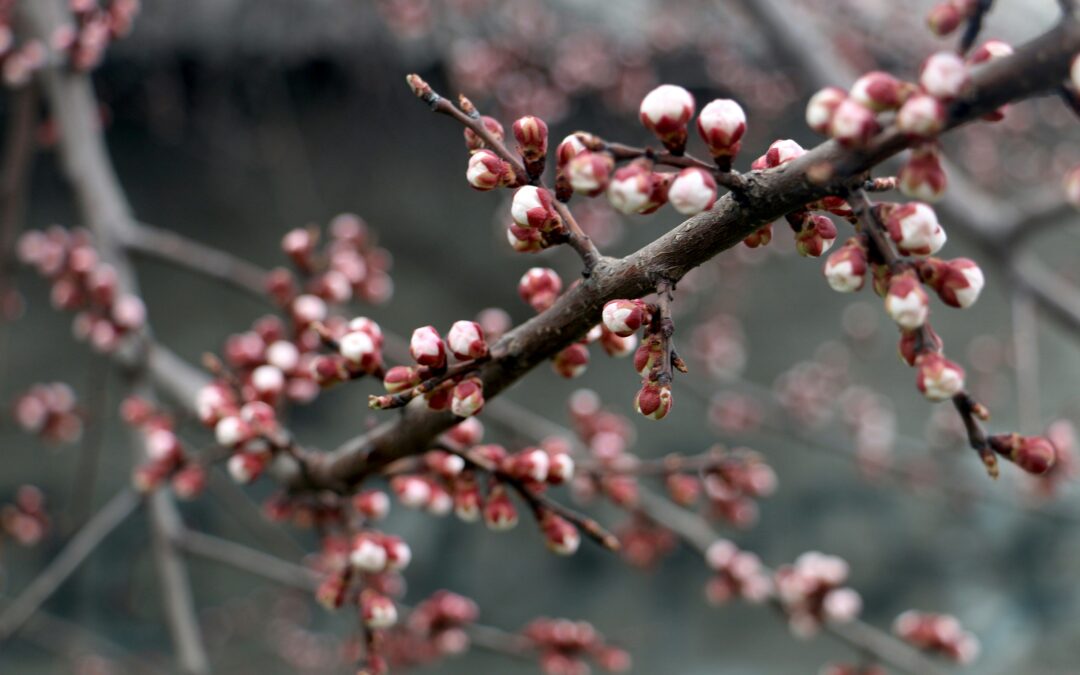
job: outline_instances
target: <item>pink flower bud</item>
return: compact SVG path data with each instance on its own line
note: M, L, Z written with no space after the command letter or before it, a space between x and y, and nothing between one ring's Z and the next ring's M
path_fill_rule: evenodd
M883 209L882 213L885 217L885 223L891 238L895 242L900 253L904 255L925 256L933 254L942 248L947 238L932 207L920 202L912 202Z
M944 104L937 98L922 93L909 98L899 110L896 120L897 127L903 132L915 138L928 139L935 137L944 130L947 120L947 110Z
M846 293L860 290L864 286L867 267L866 251L863 245L858 239L851 238L839 250L828 257L824 269L824 273L829 285L833 290Z
M265 468L267 461L266 455L250 452L238 452L230 457L227 463L227 469L231 478L238 483L247 484L256 480L262 473Z
M523 253L536 253L546 248L543 233L537 229L526 227L522 227L517 224L511 223L507 231L507 239L513 249L518 252Z
M426 479L413 475L406 475L404 476L397 476L390 481L390 486L398 500L406 507L415 509L424 508L428 503L432 494L431 485Z
M413 388L421 383L421 378L417 369L413 367L403 366L395 366L386 373L383 380L384 387L389 394L396 394Z
M589 361L589 352L585 345L579 343L575 343L557 353L552 360L553 369L559 376L569 379L576 378L586 371Z
M854 620L860 613L862 606L862 600L857 592L849 588L840 588L831 591L826 595L822 603L822 612L826 620L837 623L845 623Z
M695 103L692 95L685 89L676 85L664 84L650 91L643 99L640 106L640 117L642 124L659 138L669 150L680 154L685 145L687 136L686 127L695 110Z
M344 603L346 593L348 589L348 584L344 575L340 574L333 574L322 581L316 590L316 600L324 607L329 610L339 609Z
M697 127L699 134L708 147L712 157L735 156L740 150L740 141L746 130L746 114L738 103L730 99L717 99L712 101L703 108L697 120Z
M294 299L290 308L294 321L301 327L307 326L314 322L326 320L328 310L325 301L316 296L307 294L298 296Z
M749 248L756 248L768 245L771 241L773 233L772 223L763 226L750 235L745 238L742 242Z
M206 471L201 465L194 463L188 463L173 475L171 482L173 490L177 497L184 500L189 500L201 494L205 488L207 480Z
M379 325L374 321L366 317L355 317L348 322L348 332L363 332L369 335L377 348L381 348L383 344L384 339L382 331Z
M369 333L361 331L355 331L344 334L338 341L340 354L352 364L356 366L363 372L370 373L375 371L382 365L381 353Z
M500 484L492 487L483 508L484 521L488 528L495 531L504 531L517 526L518 518L517 512L504 487Z
M806 150L793 140L787 139L773 141L763 158L763 166L760 168L774 168L792 161L805 154Z
M796 248L799 254L808 257L819 257L827 251L833 244L837 236L837 229L831 219L824 215L816 214L808 217L804 220L802 228L796 235Z
M580 154L589 150L595 140L593 136L584 132L576 132L565 137L556 150L556 154L557 166L561 168L565 166L575 157Z
M286 233L281 242L281 247L284 253L292 259L299 267L306 268L310 266L311 258L315 248L316 238L313 232L305 228L296 228Z
M915 360L917 371L916 383L919 390L928 399L932 401L941 401L949 399L964 390L964 368L935 352L925 352L918 355Z
M676 211L685 215L695 215L712 208L717 198L717 183L711 174L699 168L687 168L679 172L672 183L668 191L668 198Z
M540 525L542 531L549 550L559 555L571 555L577 551L581 542L580 534L575 526L560 516L550 512L545 514Z
M447 337L447 345L451 353L459 360L465 361L481 358L488 354L488 348L482 329L478 323L470 321L457 321L452 325Z
M924 351L940 352L943 347L943 341L930 326L925 326L921 329L911 330L901 330L901 335L898 345L898 350L901 360L910 366L914 366L917 356Z
M183 457L183 451L180 441L172 431L164 429L155 429L146 434L145 445L147 457L153 462L171 467L177 465Z
M898 186L901 192L910 197L926 202L938 201L944 194L947 184L947 177L940 161L940 155L936 147L932 145L925 145L913 150L910 157L901 169L898 178Z
M549 268L534 267L527 271L520 280L518 286L519 296L538 312L543 312L554 304L562 289L562 283L557 273Z
M460 417L470 417L480 412L484 405L483 384L479 378L471 377L460 382L453 388L453 397L451 403L451 412Z
M515 223L521 227L530 228L535 228L543 232L547 232L561 228L562 221L555 209L553 197L550 192L543 188L528 185L520 188L514 194L511 207L511 214Z
M558 452L550 454L550 464L547 475L547 480L550 484L559 485L568 483L573 479L575 471L575 464L571 455L566 452Z
M274 366L270 365L263 365L258 367L252 372L250 379L251 385L261 398L273 399L280 395L285 388L286 380L284 375L281 370Z
M602 348L609 356L619 358L629 356L634 353L638 343L636 335L632 335L625 337L620 337L612 332L605 326L601 326L602 330L600 335L599 342Z
M374 536L363 533L356 536L353 540L349 554L349 563L359 571L366 573L373 574L384 571L387 563L387 551Z
M965 257L947 261L930 258L920 268L920 274L925 282L936 291L943 302L951 307L968 308L976 302L985 284L985 279L981 270L975 262Z
M602 312L602 319L604 324L611 332L620 337L628 337L636 333L648 318L646 304L640 300L619 300L608 301L605 305Z
M142 300L135 295L125 294L117 297L111 311L112 319L117 326L127 331L139 330L146 322L146 308Z
M445 345L441 337L434 327L430 326L414 329L410 342L410 353L413 359L420 365L435 369L442 369L446 364L446 352Z
M386 552L386 568L393 571L399 571L405 569L411 561L412 555L411 549L405 541L399 537L391 535L383 535L381 543Z
M527 449L508 459L506 463L511 474L520 479L540 483L547 481L551 464L550 457L546 451L538 448Z
M947 36L956 30L966 17L952 0L944 0L933 7L927 16L927 24L932 33L940 37Z
M942 100L947 101L960 97L970 84L970 73L967 66L962 58L954 52L945 51L933 54L922 64L919 81L921 86L929 95Z
M509 165L491 150L482 149L472 154L469 159L466 177L470 185L475 189L482 191L491 190L498 187L510 184L515 179Z
M606 189L614 166L614 161L608 154L586 151L578 154L569 160L565 168L566 176L573 191L592 197L600 194Z
M1001 58L1012 55L1015 51L1011 45L1003 41L993 39L987 41L973 50L968 58L970 64L983 64Z
M862 76L852 85L850 97L875 112L898 109L914 90L914 85L901 81L890 74L882 71L873 71Z
M495 119L489 116L481 116L481 122L486 131L492 135L497 140L501 142L504 138L504 130L501 124ZM463 132L464 137L468 151L477 151L485 148L486 144L482 138L471 129L466 127Z
M544 157L547 151L548 135L548 128L545 122L537 116L525 116L515 121L512 128L518 144L518 150L527 161L536 161Z
M481 508L481 495L474 479L466 479L462 477L455 481L453 485L453 499L455 515L464 522L474 522L479 519Z
M390 510L390 500L386 493L380 490L371 489L360 493L353 497L353 504L356 511L365 518L371 520L380 520L386 517Z
M830 125L829 132L830 136L842 144L855 147L864 147L880 130L874 111L854 99L850 98L840 104L834 112Z
M665 417L670 411L673 400L670 386L647 381L638 392L634 400L635 410L648 419L659 420Z
M396 608L392 600L367 588L361 595L361 614L365 627L375 630L391 628L396 623L398 617Z
M290 373L296 370L300 364L300 354L299 350L295 344L286 340L277 340L268 346L265 354L267 362L285 372Z
M240 418L251 427L253 434L269 434L276 433L279 429L276 410L269 404L258 400L245 403L240 410Z
M1013 451L1011 458L1020 468L1029 473L1040 475L1045 473L1055 464L1057 452L1053 444L1047 439L1043 437L1022 437Z
M616 170L607 189L607 196L609 201L616 210L626 214L642 213L650 203L650 196L652 192L653 174L650 160L640 159L634 161L627 165Z
M892 319L902 328L912 330L921 327L926 321L929 311L929 299L918 278L910 271L906 271L892 277L888 286L888 291L885 298L885 309Z
M1080 166L1077 166L1067 172L1063 180L1063 188L1067 201L1076 209L1080 210Z
M812 96L808 102L805 117L807 124L811 129L820 134L827 134L831 126L832 119L836 110L848 97L845 91L837 87L827 87L820 90Z
M244 443L253 437L253 432L249 425L238 416L229 416L221 419L215 426L215 439L220 446L227 447L236 447Z

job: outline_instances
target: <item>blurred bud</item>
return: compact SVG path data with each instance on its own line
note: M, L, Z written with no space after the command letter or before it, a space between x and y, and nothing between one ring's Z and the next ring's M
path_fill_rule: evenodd
M911 97L900 109L896 118L897 127L904 133L916 138L927 139L935 137L944 130L948 117L948 112L944 104L937 98L922 93Z
M814 131L820 134L828 134L835 111L847 98L847 94L844 90L837 87L827 87L820 90L812 96L808 102L805 117L808 126Z
M917 371L916 383L919 390L928 399L932 401L941 401L949 399L963 391L965 374L963 368L936 352L923 352L916 357L915 364Z
M850 98L840 104L834 112L830 125L829 132L830 136L842 144L855 147L864 147L880 130L874 111L854 99Z
M577 377L584 373L589 363L589 353L587 347L580 343L574 343L557 353L552 360L553 367L556 373L562 377L569 379Z
M413 359L420 365L435 369L442 369L446 364L446 351L444 342L434 326L425 326L414 330L410 342L410 353Z
M542 312L552 306L562 290L562 283L557 273L549 268L534 267L528 270L518 283L518 292L520 297L538 312Z
M911 202L900 205L885 205L880 211L890 236L897 246L898 251L903 255L926 256L938 252L946 242L947 237L939 223L934 209L928 205L920 202Z
M921 67L919 81L921 86L927 93L936 98L947 101L960 97L970 84L970 73L967 66L961 57L954 52L946 51L936 53L927 58Z
M901 192L910 197L926 202L938 201L944 194L947 184L947 177L940 161L940 153L934 145L925 145L920 147L913 149L908 160L901 169L898 176L898 186Z
M460 417L470 417L480 412L484 405L483 384L479 378L471 377L460 382L453 388L453 397L451 403L451 412Z

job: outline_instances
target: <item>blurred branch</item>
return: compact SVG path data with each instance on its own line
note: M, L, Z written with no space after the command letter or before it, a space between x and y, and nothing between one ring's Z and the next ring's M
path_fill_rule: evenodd
M1017 289L1012 294L1011 300L1012 310L1013 347L1015 355L1015 363L1019 425L1023 433L1033 434L1041 432L1038 328L1034 303L1029 294L1022 289Z
M9 639L25 624L38 609L115 528L124 522L140 504L140 497L132 490L128 488L119 492L78 531L49 565L44 568L0 614L0 643Z

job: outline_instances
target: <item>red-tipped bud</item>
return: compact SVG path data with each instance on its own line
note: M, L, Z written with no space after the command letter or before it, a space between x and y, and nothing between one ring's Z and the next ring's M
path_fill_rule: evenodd
M565 452L554 452L550 454L550 464L547 475L547 481L554 485L566 484L572 480L575 472L575 464L573 459L569 453Z
M828 134L835 111L848 97L845 91L837 87L827 87L820 90L812 96L808 102L805 114L806 122L811 129L820 134Z
M544 237L542 232L536 229L527 227L522 227L512 222L507 229L507 239L512 248L519 253L536 253L546 248Z
M858 239L851 238L840 249L829 256L824 267L824 274L830 287L836 291L845 293L858 291L862 288L865 282L867 263L866 249Z
M602 310L602 319L605 327L619 337L628 337L636 333L648 319L647 306L642 300L628 300L618 299L607 302Z
M296 297L291 304L290 309L293 319L300 327L306 327L312 323L325 320L328 313L328 309L325 301L316 296L307 294Z
M230 457L227 464L228 471L233 480L241 484L247 484L256 480L262 473L266 466L268 458L268 454L242 451L235 454Z
M492 487L483 508L483 514L485 523L490 530L500 531L511 529L517 525L518 519L517 512L504 487L500 484Z
M384 387L389 394L396 394L413 388L421 383L421 377L417 368L405 366L395 366L386 372L383 381Z
M590 134L583 132L576 132L565 137L556 150L557 167L561 168L565 167L573 158L582 153L587 151L596 144L596 139Z
M685 89L676 85L664 84L650 91L643 99L640 106L640 117L642 124L659 138L670 151L680 155L685 146L687 137L687 125L694 113L695 105L693 96Z
M543 158L547 152L548 134L548 128L545 122L537 116L525 116L515 121L512 128L518 144L518 150L527 161L534 162Z
M480 412L484 406L483 383L479 378L471 377L460 382L453 388L453 395L450 408L453 414L462 417L470 417Z
M361 616L366 627L376 630L391 628L397 621L397 611L393 601L385 596L368 589L361 594Z
M490 134L498 141L503 141L504 137L504 130L502 125L495 119L489 116L481 116L481 122L485 130ZM483 139L470 128L466 127L463 133L468 151L477 151L488 147Z
M419 365L435 369L443 368L446 363L446 350L444 342L436 329L432 325L414 329L410 342L410 354Z
M190 462L174 474L171 483L174 492L179 499L190 500L200 495L205 488L207 480L206 471L202 465Z
M746 114L738 103L730 99L716 99L707 104L702 110L697 120L697 127L699 134L708 147L711 155L715 157L733 157L740 151L740 141L746 130Z
M766 246L771 242L773 233L772 223L763 226L750 235L745 238L742 242L749 248L756 248Z
M560 555L571 555L577 551L581 542L580 534L575 526L564 518L548 511L542 519L540 526L548 548L553 552Z
M452 325L447 337L447 345L451 353L459 360L465 361L481 358L488 354L488 348L482 328L478 323L470 321L457 321Z
M380 351L369 333L360 331L354 331L346 334L339 339L339 352L351 364L363 372L371 373L377 370L381 365L382 360Z
M959 258L947 261L930 258L920 265L920 274L927 285L934 289L945 304L959 308L968 308L976 302L985 284L985 279L981 270L975 262L966 258Z
M518 286L519 296L538 312L542 312L553 305L562 289L562 283L557 273L549 268L534 267L527 271L520 280Z
M902 328L911 330L921 327L926 321L929 311L929 299L919 280L913 272L905 271L893 276L889 282L888 289L885 299L885 308L890 317Z
M952 0L946 0L935 5L928 14L926 19L928 28L937 36L942 37L949 35L957 29L966 17Z
M666 385L662 385L652 382L645 382L637 394L634 401L635 409L642 415L650 419L659 420L665 417L669 412L673 403L671 388Z
M569 160L565 168L565 173L570 185L574 192L592 197L601 194L607 187L614 165L614 161L608 154L586 151L578 154Z
M970 64L983 64L1001 58L1012 55L1015 51L1011 45L1001 40L992 39L985 42L974 49L969 56L968 60Z
M819 257L827 251L833 244L837 236L837 228L829 217L818 214L808 216L804 221L802 228L796 235L796 249L800 255L810 257Z
M904 255L923 256L931 255L939 251L944 245L947 239L945 232L939 223L935 211L928 205L917 201L885 208L881 211L890 236L897 246L899 252Z
M528 185L520 188L515 192L511 206L511 214L514 222L519 226L525 228L535 228L543 232L548 232L562 228L562 221L555 209L553 196L549 191L543 188Z
M236 447L250 440L254 435L254 431L248 423L238 416L229 416L221 419L215 426L215 438L218 444L227 447Z
M712 208L717 198L718 193L716 181L711 174L699 168L687 168L679 172L668 189L668 198L673 208L678 212L685 215L695 215Z
M968 67L964 60L954 52L945 51L932 54L923 64L920 71L919 83L926 92L936 98L947 101L960 97L970 85L971 79Z
M944 130L947 121L948 111L940 99L924 94L912 96L900 109L896 118L897 127L903 132L915 138L928 139L935 137Z
M557 353L552 360L552 364L556 373L562 377L569 379L577 377L584 373L589 363L589 353L587 347L580 343L575 343Z
M502 159L492 151L484 149L473 153L469 159L466 177L470 185L475 189L485 191L510 184L514 179L513 173L508 163Z
M373 574L385 571L387 562L387 552L377 537L371 534L363 533L357 535L352 542L349 554L349 562L357 570L366 573Z
M432 492L430 483L422 477L411 475L397 476L391 480L390 486L396 497L402 505L408 508L418 509L426 507L430 500Z
M850 97L875 112L882 112L899 108L915 89L914 85L900 80L888 73L881 71L873 71L862 76L852 85Z
M915 360L917 371L916 383L919 390L928 399L932 401L943 401L951 398L964 390L964 368L935 352L925 352L918 355Z
M854 99L850 98L840 104L834 112L830 125L829 132L830 136L842 144L855 147L864 147L881 130L874 111Z
M901 169L898 178L898 186L901 192L910 197L926 202L933 202L938 200L942 197L947 186L947 177L940 161L940 155L936 147L928 144L912 151L911 156Z
M1045 437L1022 437L1016 445L1011 455L1012 460L1022 469L1027 472L1038 475L1046 473L1055 463L1057 454L1054 445Z
M353 505L355 509L360 515L369 520L380 520L386 517L390 510L390 500L387 494L380 490L371 489L361 492L353 497Z

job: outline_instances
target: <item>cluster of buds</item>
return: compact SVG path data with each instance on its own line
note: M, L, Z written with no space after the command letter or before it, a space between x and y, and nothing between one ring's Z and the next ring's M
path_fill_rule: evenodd
M660 319L658 307L636 299L632 300L618 299L605 304L602 315L604 327L614 335L623 338L634 336L640 330L644 329L645 335L634 354L634 367L643 378L642 386L635 396L635 409L646 418L658 420L666 416L672 407L671 376L672 367L685 371L685 365L674 354L670 346L672 327L669 320Z
M637 478L626 470L636 465L637 458L627 451L635 439L635 430L630 421L622 415L602 408L600 399L594 391L582 389L572 393L569 403L569 412L578 436L586 445L597 467L594 471L580 472L573 484L575 496L583 502L599 493L615 504L625 508L634 507L638 504L639 490ZM566 441L556 438L546 440L545 445L558 447Z
M267 289L272 298L301 325L325 318L326 308L321 309L308 298L314 298L333 305L343 304L355 298L374 304L380 304L389 300L393 292L393 283L389 273L392 262L390 254L378 245L376 237L361 217L346 213L333 218L328 227L328 240L320 247L320 229L313 225L288 231L280 245L295 267L296 273L282 266L271 271L266 281ZM299 297L305 299L297 306Z
M50 520L45 508L45 497L40 489L32 485L22 485L17 489L13 502L5 505L0 510L0 526L5 534L22 546L32 546L40 542L50 528Z
M761 455L745 448L739 448L727 453L719 446L710 451L717 457L716 462L703 472L701 478L711 514L724 520L737 527L749 527L756 522L758 514L757 500L772 495L777 487L777 477L772 468ZM685 502L686 478L697 479L692 476L682 475L680 480L673 475L668 477L668 489L676 501Z
M16 36L13 30L13 13L15 2L0 3L0 70L5 84L11 87L19 87L28 83L34 72L44 66L47 55L45 46L38 40L28 40L16 46Z
M82 229L67 230L55 225L46 231L28 231L18 241L18 256L24 264L30 265L51 282L51 303L58 309L78 312L74 324L74 332L79 339L87 340L98 352L109 353L116 349L125 335L140 330L146 321L146 309L141 299L133 295L118 292L118 274L111 265L101 262L88 232Z
M903 640L922 650L942 656L962 665L971 664L977 657L980 650L980 644L978 638L970 632L963 629L959 621L951 615L919 612L914 610L910 610L898 615L893 624L893 632Z
M644 517L634 516L622 527L618 530L617 535L620 545L620 555L633 566L644 569L653 569L659 561L674 551L679 543L678 537L668 528L658 525Z
M1040 436L1022 436L1015 433L990 436L988 440L991 450L1007 458L1026 472L1037 475L1045 474L1053 467L1057 458L1057 450L1049 438Z
M552 193L547 188L525 185L516 190L511 203L511 222L507 231L508 240L514 250L521 252L537 252L547 248L566 237L567 229L557 210Z
M306 367L301 371L312 379L317 387L326 388L342 382L360 378L365 376L384 377L382 350L384 340L381 328L377 323L366 317L356 317L350 320L340 316L333 316L326 320L314 323L299 331L299 339L310 352L305 352L303 359ZM328 345L333 351L328 354L314 353L320 345Z
M607 644L593 626L587 622L556 619L541 618L533 621L521 633L540 654L539 661L541 669L545 675L587 675L590 671L586 658L606 672L627 672L631 667L631 658L626 651Z
M186 452L176 432L174 420L147 400L136 396L130 396L121 403L120 414L125 423L138 430L142 435L144 451L143 461L135 468L132 478L135 487L139 492L147 493L156 489L166 481L170 482L175 494L182 499L191 499L203 491L207 479L205 467Z
M723 539L719 539L711 544L705 552L705 562L714 575L706 582L705 593L707 601L714 606L722 605L733 599L743 599L753 604L760 604L772 596L773 585L768 570L764 567L756 554L741 550L733 542Z
M88 71L99 65L110 42L124 36L129 32L140 7L141 0L110 0L103 6L98 4L97 0L70 0L70 8L76 25L66 25L57 29L51 37L51 45L54 50L68 53L71 67L78 71Z
M212 396L207 395L205 408L200 408L200 416L205 424L215 424L219 418L235 414L238 403L253 401L263 401L275 407L285 400L303 403L310 402L318 395L319 389L317 362L321 341L318 332L307 329L290 334L283 321L271 314L255 320L249 330L231 335L226 339L222 352L224 365L228 368L237 391L228 409L217 410Z
M468 649L470 642L468 634L465 629L479 617L479 609L476 603L469 598L441 589L417 605L409 615L407 626L411 634L423 640L440 656L449 656L461 654Z
M81 437L83 426L82 414L77 407L76 396L70 385L62 382L35 385L25 392L18 396L13 406L13 418L20 428L27 433L35 435L50 443L73 443Z
M775 571L774 582L777 596L788 618L791 631L799 637L810 637L826 622L844 623L855 619L861 611L862 602L858 592L842 585L847 580L849 569L847 563L840 558L816 552L808 552L799 556L792 565L786 565Z

